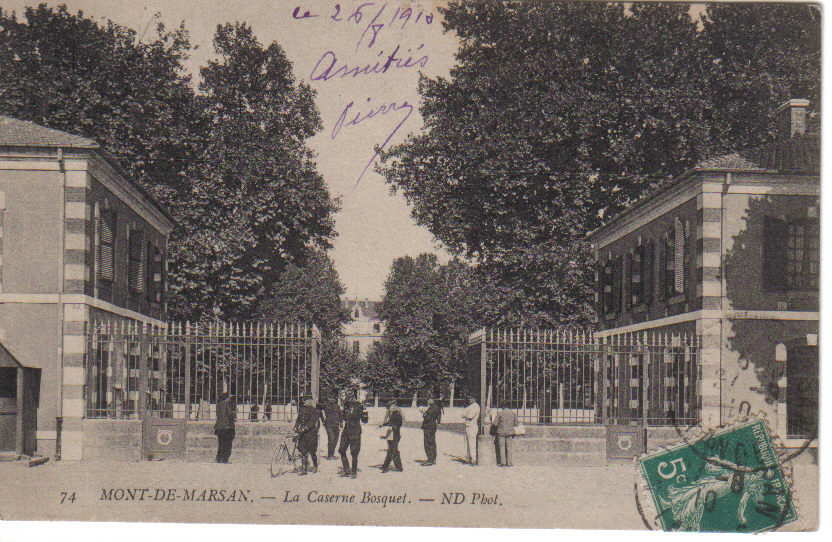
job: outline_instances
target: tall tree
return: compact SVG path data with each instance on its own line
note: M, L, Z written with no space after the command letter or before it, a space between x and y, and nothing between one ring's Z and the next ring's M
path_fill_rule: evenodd
M813 109L820 111L821 12L818 5L781 3L759 4L730 4L714 3L708 4L706 12L702 17L702 38L710 65L708 72L709 89L713 103L712 109L715 117L711 138L717 150L725 152L770 141L776 136L774 119L776 108L788 98L806 98L812 102Z
M216 305L224 317L240 318L249 317L288 264L304 265L312 250L330 248L330 238L335 235L333 216L339 204L330 198L323 179L317 171L307 140L322 127L314 99L314 92L307 84L294 80L291 63L279 45L273 43L264 49L247 24L219 25L213 41L218 57L201 70L200 104L209 118L205 145L194 165L195 184L190 206L189 237L183 246L177 278L170 283L187 303L178 310L182 313L201 313Z
M199 129L201 120L190 81L182 66L190 48L188 34L182 26L170 32L160 23L146 36L139 38L135 31L108 21L98 23L81 13L70 14L64 5L56 9L42 4L24 11L25 22L19 21L14 13L0 11L0 113L94 139L113 156L143 185L168 205L177 201L192 188L185 170L199 144Z
M146 37L110 21L98 22L82 14L43 5L25 10L23 22L0 8L0 113L94 139L173 213L179 223L170 240L170 314L176 318L210 317L215 309L225 318L251 318L259 302L289 263L302 267L315 250L329 248L337 202L330 198L306 142L321 127L311 88L294 80L291 64L277 43L262 48L247 25L221 25L214 36L217 58L201 70L200 92L196 92L182 66L191 46L183 26L169 32L160 23Z
M400 379L400 388L414 389L459 380L464 373L467 338L474 324L476 296L475 278L468 266L456 259L441 266L434 254L422 254L415 258L407 256L395 260L385 284L385 295L378 307L379 316L386 321L385 336L373 359L383 357L388 359L382 367L385 375L397 374ZM367 370L374 369L371 363ZM391 371L390 364L397 370Z
M326 339L340 338L341 325L350 321L349 310L341 305L341 297L345 291L332 262L327 255L321 252L316 252L308 260L304 268L290 263L281 274L278 280L261 302L256 313L258 318L283 322L291 320L316 325Z
M383 154L380 171L395 190L400 190L413 206L414 218L453 251L473 259L501 294L500 305L513 313L507 319L523 324L584 323L592 321L589 251L584 234L631 203L652 186L680 174L713 151L758 140L746 134L739 138L724 126L745 120L720 117L713 70L715 45L706 37L730 33L730 17L709 8L716 26L700 31L686 4L498 1L477 3L453 2L442 10L444 28L458 36L460 43L449 78L421 78L423 130ZM751 51L781 38L787 43L774 51L787 50L804 69L802 77L818 80L818 63L806 54L814 44L797 45L804 32L814 33L818 23L810 17L784 19L792 31L762 36L763 32L737 33L735 42ZM726 54L736 61L720 60L732 70L758 73L742 83L744 89L760 83L773 89L766 62L743 61L737 51ZM768 110L787 97L780 86L768 93ZM779 20L779 12L755 5L763 14L755 19Z

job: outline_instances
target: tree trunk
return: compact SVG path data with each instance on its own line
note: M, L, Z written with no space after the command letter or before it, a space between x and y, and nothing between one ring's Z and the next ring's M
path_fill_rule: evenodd
M455 379L450 380L449 391L449 402L448 406L452 408L454 404L455 390Z
M418 390L415 390L412 398L412 402L411 406L414 408L418 407L417 406L418 398Z

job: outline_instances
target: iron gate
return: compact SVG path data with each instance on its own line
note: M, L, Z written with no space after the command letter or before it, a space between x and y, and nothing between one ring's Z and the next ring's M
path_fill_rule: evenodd
M466 386L477 394L485 408L503 407L515 410L524 424L555 425L605 424L610 425L697 425L701 407L699 384L699 338L686 335L657 333L630 334L601 338L588 331L579 329L544 330L515 328L483 328L469 336Z
M228 391L237 405L239 420L291 420L296 416L298 399L307 392L317 396L319 372L319 334L317 328L296 324L250 323L172 323L162 328L131 321L110 321L90 325L87 332L86 379L84 392L87 418L136 418L153 417L215 420L217 399L221 392Z

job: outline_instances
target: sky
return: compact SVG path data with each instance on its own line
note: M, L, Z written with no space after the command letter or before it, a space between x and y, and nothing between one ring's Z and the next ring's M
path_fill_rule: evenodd
M48 5L66 4L71 13L79 10L94 18L107 18L150 38L157 19L171 29L184 21L194 49L186 67L197 78L199 69L213 54L212 37L218 24L240 21L247 22L263 45L276 41L293 63L296 79L308 82L317 92L316 100L323 123L323 130L308 142L316 152L318 171L324 176L331 196L341 198L341 211L335 216L337 235L331 255L349 297L381 299L384 281L395 257L435 251L443 262L449 257L426 228L417 226L402 195L390 193L389 186L370 166L361 174L373 157L375 146L387 142L386 148L404 140L408 133L419 131L423 124L418 112L419 71L431 77L448 75L457 45L455 36L443 34L436 3L423 1L347 0L247 0L243 1L143 0L48 0ZM342 78L336 71L345 64L347 69L378 66L380 72L392 52L397 51L387 72ZM22 14L24 8L45 0L0 0L0 7Z

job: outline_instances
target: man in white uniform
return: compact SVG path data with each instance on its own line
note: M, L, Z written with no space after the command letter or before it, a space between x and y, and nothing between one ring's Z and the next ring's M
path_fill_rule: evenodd
M465 434L467 458L470 465L475 465L478 463L477 450L477 437L479 430L480 405L479 407L474 396L468 395L468 405L464 411L462 416L465 421Z

